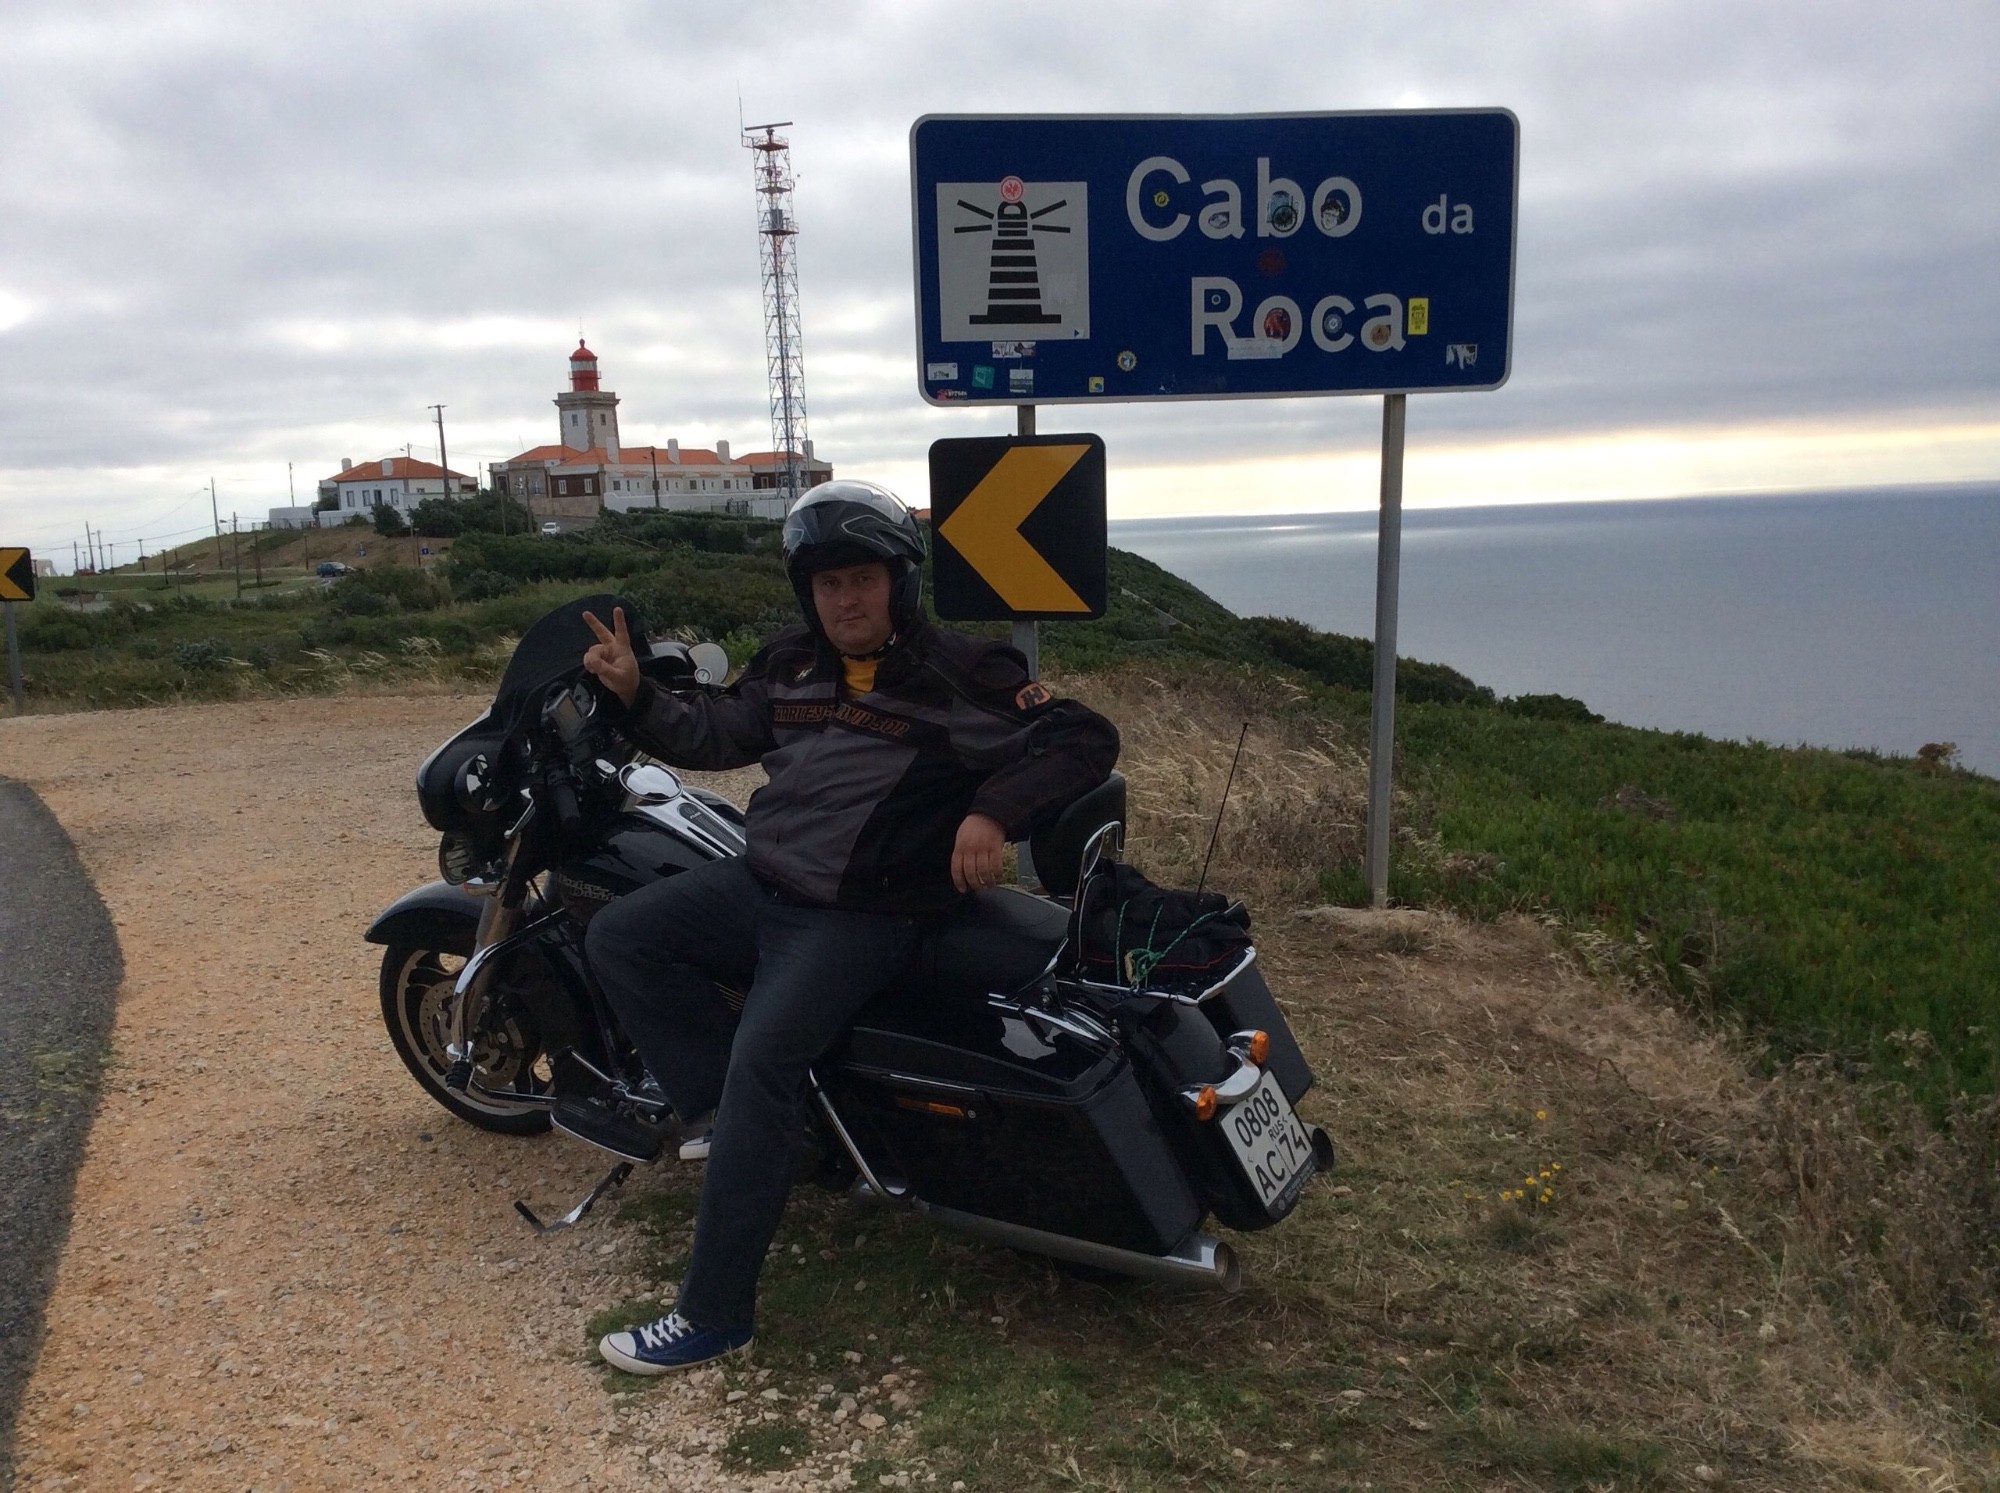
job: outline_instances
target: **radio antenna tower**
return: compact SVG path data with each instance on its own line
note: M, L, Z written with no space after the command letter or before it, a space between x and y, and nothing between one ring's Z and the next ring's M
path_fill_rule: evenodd
M785 504L788 511L803 490L802 454L807 434L795 246L792 242L798 231L792 207L793 180L789 162L789 141L775 132L792 124L791 120L743 127L743 145L752 151L757 196L767 357L773 442L784 463Z

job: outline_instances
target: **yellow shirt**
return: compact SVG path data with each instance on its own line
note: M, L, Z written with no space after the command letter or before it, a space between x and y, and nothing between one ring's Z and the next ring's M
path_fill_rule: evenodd
M843 680L850 695L860 695L870 692L873 687L879 660L850 658L842 655L842 666Z

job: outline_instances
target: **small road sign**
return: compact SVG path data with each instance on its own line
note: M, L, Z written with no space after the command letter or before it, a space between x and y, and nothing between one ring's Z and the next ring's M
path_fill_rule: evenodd
M1245 116L925 116L911 130L920 392L932 404L1080 402L1495 389L1510 369L1519 122L1505 109Z
M940 440L929 452L936 611L945 620L978 621L1088 620L1103 616L1106 603L1106 468L1104 443L1095 435L1079 434Z
M0 547L0 601L28 601L34 598L36 591L36 580L30 551L25 548Z

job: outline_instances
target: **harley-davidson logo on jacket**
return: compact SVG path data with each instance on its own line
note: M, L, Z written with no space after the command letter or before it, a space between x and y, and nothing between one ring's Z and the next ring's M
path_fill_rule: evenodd
M753 794L746 810L750 869L786 895L811 904L916 913L943 909L958 899L948 871L958 827L969 812L989 815L1018 841L1109 775L1118 755L1118 731L1100 715L1028 678L1023 657L1010 647L919 623L881 659L872 690L843 699L838 657L798 625L769 642L728 690L718 695L673 696L643 682L626 717L626 730L640 745L679 767L716 770L762 763L770 781Z

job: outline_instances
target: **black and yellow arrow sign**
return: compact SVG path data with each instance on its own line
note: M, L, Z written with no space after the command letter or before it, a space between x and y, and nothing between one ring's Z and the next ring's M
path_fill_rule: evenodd
M23 548L0 547L0 601L30 601L35 595L35 578L30 550Z
M1104 443L1092 434L940 440L930 448L935 608L941 619L963 621L1085 620L1102 616L1106 605L1106 496Z

